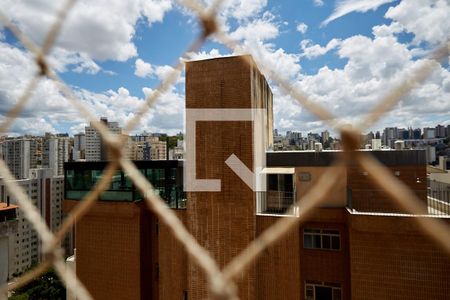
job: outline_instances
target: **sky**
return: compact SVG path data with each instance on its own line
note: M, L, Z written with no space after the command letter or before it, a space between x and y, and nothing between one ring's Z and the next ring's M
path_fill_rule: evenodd
M352 124L359 121L392 89L426 62L431 51L450 39L450 0L301 0L244 0L226 0L222 2L218 16L220 28L241 45L241 50L235 51L228 49L212 36L199 51L182 56L201 31L195 13L172 0L79 0L70 11L53 48L47 57L52 68L73 90L78 98L96 118L105 117L122 125L132 118L147 96L151 95L160 81L170 73L174 64L182 61L250 53L268 80L274 95L274 127L281 131L319 132L329 128L283 91L271 77L270 71L274 70L295 89L301 91L333 113L340 122ZM407 127L422 127L450 124L450 70L448 56L434 70L426 80L407 95L387 114L369 129L378 130L388 126ZM83 131L88 122L63 96L52 81L43 78L24 109L9 130L8 135L41 134L46 132L75 134ZM0 25L0 122L18 100L36 70L33 57L11 33ZM41 45L63 1L31 0L2 0L0 4L0 11L37 44ZM163 94L133 132L164 132L172 135L184 130L184 72L180 72L176 84ZM206 7L213 0L205 0L199 3Z

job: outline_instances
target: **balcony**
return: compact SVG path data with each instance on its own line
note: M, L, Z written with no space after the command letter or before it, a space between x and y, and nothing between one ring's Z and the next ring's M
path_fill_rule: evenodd
M428 202L428 208L429 212L433 214L446 215L450 215L450 184L448 183L438 181L434 180L428 180L427 198Z
M288 211L291 206L294 205L296 197L295 192L289 191L269 191L263 192L257 192L258 213L263 214L284 215L288 214ZM291 214L295 214L296 209L295 207Z
M180 162L176 161L136 161L134 162L142 174L151 182L155 189L154 192L158 194L167 204L170 208L181 209L186 208L186 195L183 191L182 178L182 166ZM81 200L95 185L101 179L103 170L106 166L108 162L71 162L65 164L65 200ZM103 201L109 201L132 202L143 200L143 196L136 188L127 173L119 169L113 177L109 187L100 195L98 200Z

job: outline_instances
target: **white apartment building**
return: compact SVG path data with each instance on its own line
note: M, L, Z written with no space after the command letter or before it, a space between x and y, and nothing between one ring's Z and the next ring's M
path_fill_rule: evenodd
M48 168L43 169L30 169L29 178L16 181L20 185L31 200L32 204L36 206L49 228L54 232L59 228L62 222L62 203L64 196L64 176L53 176L53 170ZM25 217L16 198L7 190L2 178L0 178L0 197L4 202L8 201L12 204L19 205L17 212L18 228L14 238L14 254L9 264L9 278L22 272L31 267L33 263L40 262L42 259L40 241L32 225Z
M67 162L69 159L69 138L65 137L53 137L45 140L44 145L43 162L43 166L49 168L53 170L53 176L59 176L63 175L64 167L64 162Z
M90 123L90 126L85 127L85 157L86 161L96 161L107 160L107 148L103 145L100 134ZM118 126L118 122L110 122L105 118L101 118L101 121L107 126L111 133L116 134L121 134L122 128Z
M77 161L85 158L86 138L86 137L85 133L79 133L74 135L74 143L72 155L72 159L73 161Z
M31 165L31 148L32 141L29 139L22 138L18 139L12 139L3 141L0 148L0 157L7 163L8 167L13 175L18 179L27 178Z
M14 261L15 246L14 239L16 235L17 231L17 220L16 215L17 207L14 205L10 205L7 203L0 202L0 285L6 284L9 279L10 261ZM0 299L7 299L5 294L0 294Z

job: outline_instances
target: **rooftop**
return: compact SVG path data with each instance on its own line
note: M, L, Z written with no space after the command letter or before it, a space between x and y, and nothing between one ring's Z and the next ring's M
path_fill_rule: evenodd
M5 211L15 209L19 207L17 205L9 204L11 205L6 204L8 203L0 202L0 211Z

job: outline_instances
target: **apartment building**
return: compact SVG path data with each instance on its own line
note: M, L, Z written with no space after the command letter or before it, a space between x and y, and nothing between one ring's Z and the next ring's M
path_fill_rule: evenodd
M290 218L300 216L306 195L327 170L343 173L325 200L304 218L302 223L276 244L268 248L236 281L240 299L305 299L309 300L374 299L446 299L450 293L450 258L417 224L418 218L435 218L450 225L449 208L439 207L439 215L430 206L427 188L425 153L420 150L393 150L367 151L383 164L418 196L424 208L420 215L413 215L395 203L370 180L370 174L352 162L342 166L334 166L333 161L342 155L342 151L272 151L272 93L266 81L254 63L245 64L242 57L227 57L186 63L186 109L258 109L264 111L261 129L252 121L229 116L209 120L203 119L186 130L186 158L195 160L195 178L184 178L191 180L213 180L214 184L220 181L220 190L212 192L192 190L183 194L183 177L192 162L171 160L163 161L136 162L137 168L154 186L157 191L200 244L208 250L221 268L266 229L282 218ZM108 189L85 217L76 224L76 273L96 299L206 299L209 293L207 279L202 271L188 256L167 227L148 208L125 172L119 170ZM106 162L92 163L69 163L65 165L65 211L70 211L99 179ZM262 190L254 191L225 162L233 153L251 170L262 163ZM260 143L254 142L258 129L262 131ZM188 150L195 146L195 158Z
M17 182L29 197L33 205L37 207L41 215L50 229L54 232L61 225L62 219L62 202L64 194L64 176L53 176L53 170L48 168L30 169L28 178L19 180ZM17 232L14 236L13 240L14 246L14 256L10 260L9 277L12 278L13 274L18 274L23 272L30 268L33 264L41 261L42 257L40 241L32 225L25 217L24 213L19 207L17 210ZM0 178L0 199L13 205L18 205L17 199L8 191L2 178ZM68 245L69 253L72 253L73 245Z
M86 161L96 161L107 160L108 158L107 148L103 145L100 133L92 125L85 127L85 157ZM105 124L112 134L121 134L123 130L119 126L118 122L109 122L107 118L101 118L101 122Z
M52 169L53 173L53 176L59 176L63 175L63 163L69 161L69 137L51 137L44 140L44 146L42 166Z
M6 284L9 279L10 271L10 263L14 261L14 255L16 247L14 241L14 237L16 236L18 224L17 223L17 218L16 214L17 206L9 203L0 202L0 285ZM0 294L0 298L2 296L6 296Z
M85 159L86 138L86 137L85 133L79 133L74 135L74 139L72 155L72 160L75 161Z
M31 163L31 140L22 138L24 139L12 139L3 141L1 145L1 154L2 158L7 164L9 169L16 179L21 179L26 178L28 175Z

